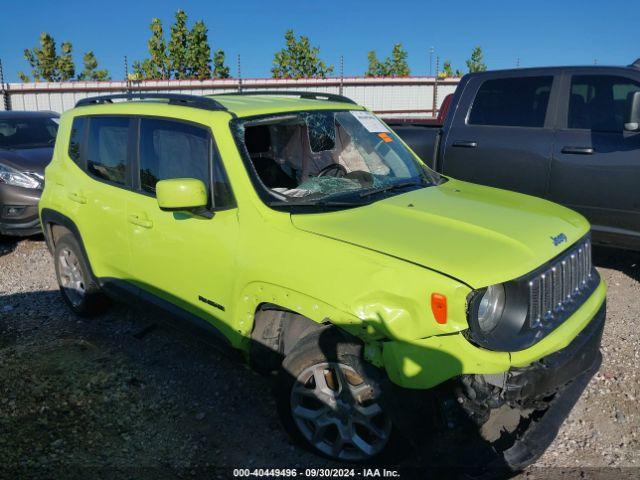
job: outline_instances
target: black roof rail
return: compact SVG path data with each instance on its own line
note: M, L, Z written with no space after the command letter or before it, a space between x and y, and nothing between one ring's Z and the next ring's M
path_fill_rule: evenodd
M638 69L640 69L640 58L637 59L637 60L630 65L628 66L630 67Z
M120 99L129 101L144 100L166 100L171 105L177 105L208 110L228 110L220 103L212 98L194 95L166 93L137 93L130 93L106 95L81 99L76 104L77 107L109 103L113 103L113 100Z
M303 99L320 100L331 101L341 103L345 103L356 104L356 102L349 98L341 95L329 93L319 92L284 90L256 90L248 91L244 90L240 92L229 92L218 94L216 95L227 96L261 95L286 96L297 96Z

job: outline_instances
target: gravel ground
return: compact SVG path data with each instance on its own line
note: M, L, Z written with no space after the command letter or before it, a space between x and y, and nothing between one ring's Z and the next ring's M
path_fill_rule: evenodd
M42 239L0 239L0 467L23 467L43 478L62 478L48 470L64 468L66 478L74 468L80 479L109 472L105 478L113 478L118 471L128 478L202 477L200 469L211 467L291 467L324 466L329 464L291 444L278 422L269 379L256 375L239 362L165 324L149 330L155 319L141 309L117 305L107 314L89 322L71 314L58 294L52 261ZM552 475L572 478L640 476L640 377L638 371L640 352L638 317L640 310L640 254L610 250L595 250L595 261L609 286L608 315L603 341L604 364L563 426L555 442L535 465L520 476L524 478L543 478Z

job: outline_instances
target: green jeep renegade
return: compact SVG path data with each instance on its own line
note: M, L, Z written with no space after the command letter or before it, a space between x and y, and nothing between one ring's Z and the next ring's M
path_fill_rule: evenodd
M277 373L276 397L282 422L290 434L313 452L339 460L361 462L403 451L413 427L429 419L432 436L451 427L451 405L481 430L493 412L506 410L519 414L517 427L499 429L491 447L511 469L522 468L535 460L547 447L601 361L599 348L605 315L605 286L592 265L588 222L577 213L544 200L447 178L428 169L386 125L365 109L342 96L304 92L257 92L232 95L198 96L167 94L114 95L85 99L63 115L40 206L40 216L63 297L77 315L95 315L108 306L105 295L130 294L214 332L261 373Z

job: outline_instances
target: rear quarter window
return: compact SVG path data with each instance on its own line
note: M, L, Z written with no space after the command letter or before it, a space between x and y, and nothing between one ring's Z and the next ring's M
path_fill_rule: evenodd
M68 155L74 162L80 166L82 166L81 161L81 149L87 122L86 117L76 117L73 121L71 129L68 151Z
M530 127L543 128L545 120L554 76L532 76L528 77L493 79L483 82L476 95L469 115L467 123L471 125L480 125Z
M87 143L87 171L96 177L120 185L126 185L129 130L130 119L123 117L108 117L92 117L89 122L89 129Z

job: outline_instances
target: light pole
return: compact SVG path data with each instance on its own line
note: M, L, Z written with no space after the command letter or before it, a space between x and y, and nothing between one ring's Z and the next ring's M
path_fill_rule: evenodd
M432 45L429 50L429 76L432 76L433 58L434 51L434 47Z

